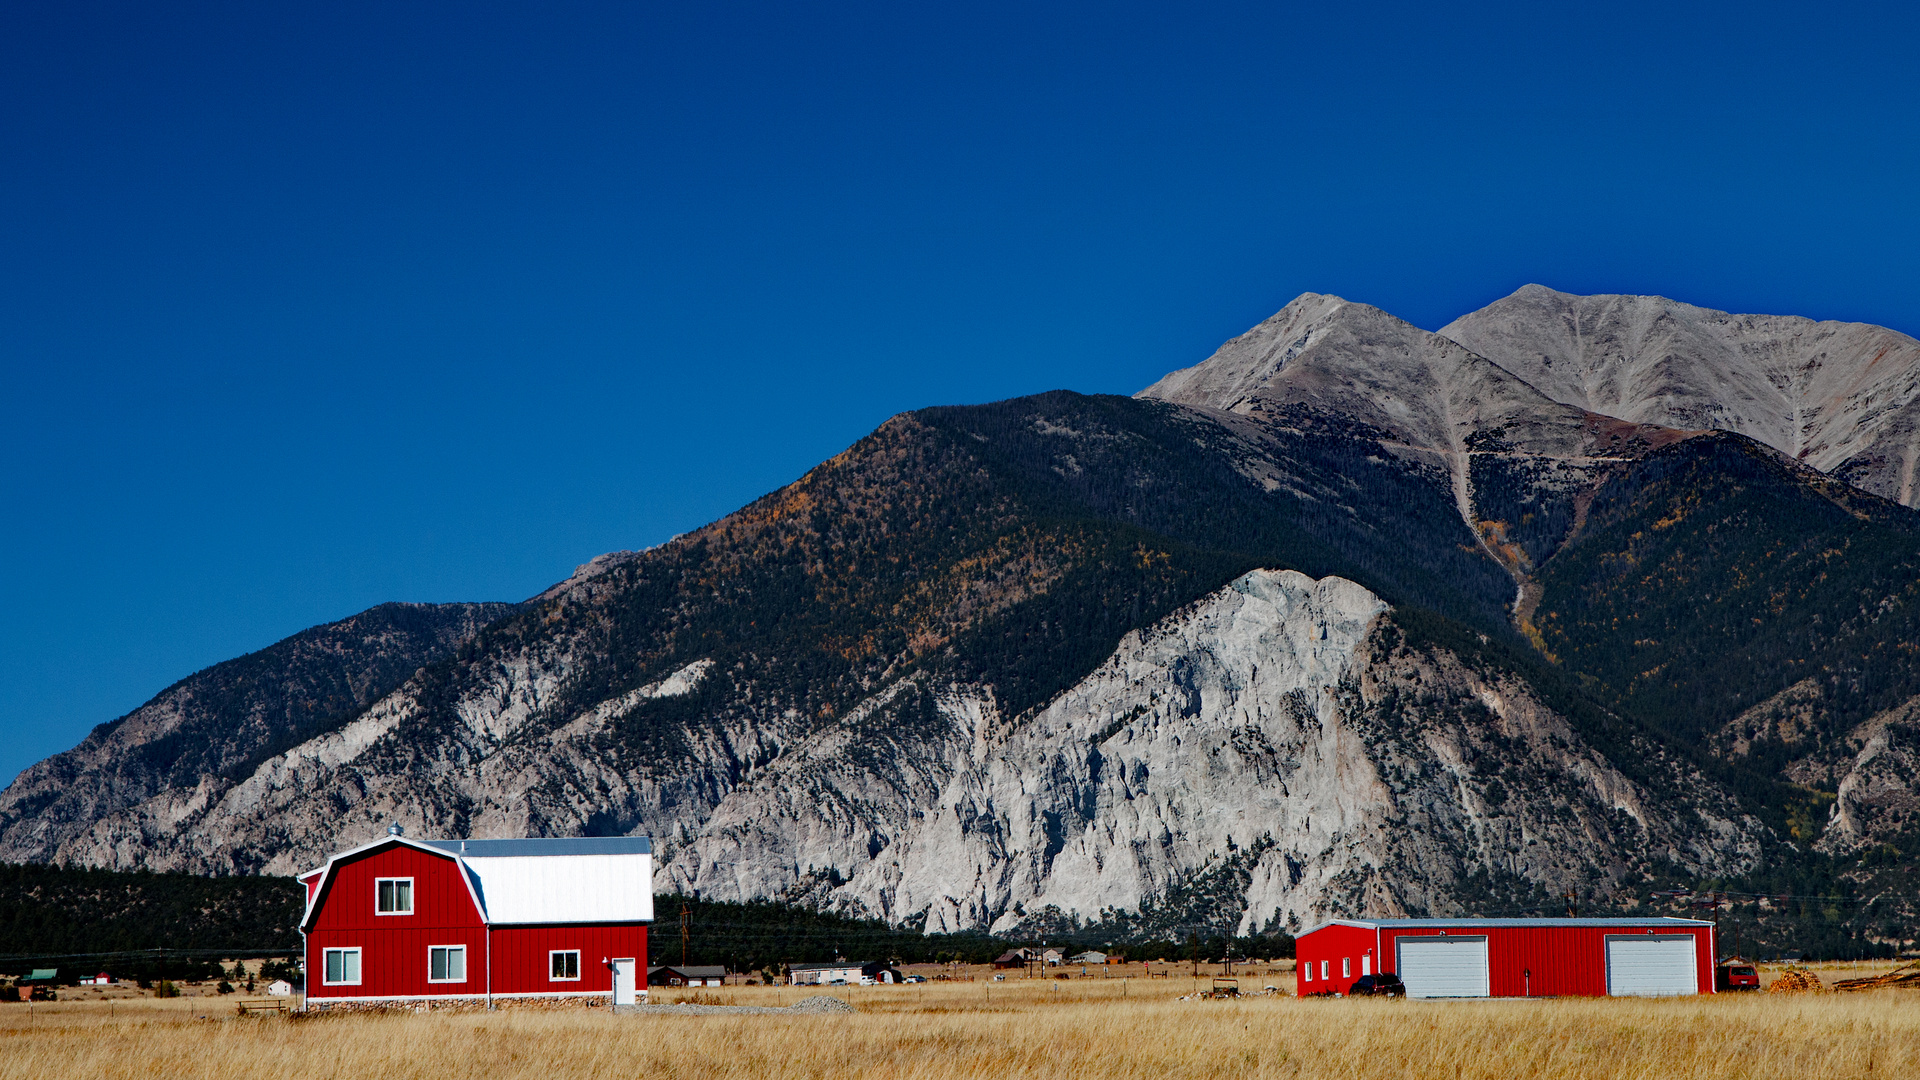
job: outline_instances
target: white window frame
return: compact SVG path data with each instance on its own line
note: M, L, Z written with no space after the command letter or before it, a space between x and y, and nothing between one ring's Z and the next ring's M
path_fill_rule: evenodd
M549 950L548 981L579 981L583 978L580 960L581 950L575 949L568 950ZM575 974L571 976L553 976L554 957L570 954L574 957L573 967Z
M1322 981L1330 981L1329 966L1330 961L1322 960L1320 963L1320 974Z
M1342 957L1342 978L1349 978L1352 976L1351 965L1351 957Z
M321 971L322 985L362 985L362 978L332 980L327 978L328 968L328 958L332 953L354 954L356 974L364 974L364 960L362 947L353 947L332 947L323 949ZM342 968L344 973L345 964L343 960Z
M430 945L428 949L428 983L464 983L468 981L466 963L466 945L461 942L452 944ZM450 953L457 951L460 955L460 978L434 978L432 972L433 954L444 949Z
M1314 981L1314 962L1310 960L1304 964L1304 981L1310 983Z
M416 911L414 877L380 877L375 879L375 915L380 916L401 916L412 915ZM380 910L380 885L391 882L405 882L408 906L405 910L384 911Z

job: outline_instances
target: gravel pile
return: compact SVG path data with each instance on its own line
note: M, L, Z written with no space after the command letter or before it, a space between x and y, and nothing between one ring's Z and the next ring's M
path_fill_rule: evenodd
M801 1000L783 1011L802 1013L851 1013L855 1011L851 1005L843 1000L828 995L816 995Z

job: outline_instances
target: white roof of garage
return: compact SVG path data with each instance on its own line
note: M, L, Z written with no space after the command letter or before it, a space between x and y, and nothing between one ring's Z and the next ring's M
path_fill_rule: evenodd
M647 921L653 918L651 854L594 854L483 856L467 855L462 860L489 924L589 923Z

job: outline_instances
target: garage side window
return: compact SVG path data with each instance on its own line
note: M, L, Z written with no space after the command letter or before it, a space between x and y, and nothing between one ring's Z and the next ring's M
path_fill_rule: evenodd
M429 981L438 982L465 982L465 946L432 946L429 951Z
M361 950L357 948L336 948L324 950L323 969L323 983L330 985L358 985L361 981Z
M1343 957L1342 962L1342 978L1348 978L1352 977L1351 962L1351 957Z
M1312 962L1308 961L1303 965L1304 981L1309 983L1314 981L1314 966Z
M1330 978L1329 969L1329 961L1324 960L1320 962L1320 975L1323 981Z
M407 915L413 913L413 878L378 878L376 882L376 913L380 915Z
M549 952L550 962L550 981L577 981L580 977L580 952L576 950L570 951L553 951Z

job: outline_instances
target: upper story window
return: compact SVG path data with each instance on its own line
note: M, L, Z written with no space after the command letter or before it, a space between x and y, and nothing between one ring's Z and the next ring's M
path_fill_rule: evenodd
M414 909L413 896L413 878L378 878L376 882L376 913L382 915L401 915L412 914Z

